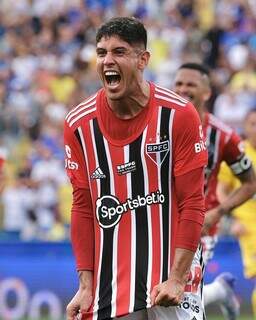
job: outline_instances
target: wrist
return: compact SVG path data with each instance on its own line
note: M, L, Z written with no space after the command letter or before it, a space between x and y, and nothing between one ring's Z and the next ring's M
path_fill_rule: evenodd
M81 271L78 271L79 279L79 289L84 290L92 290L93 282L93 275L92 271L83 270L79 270Z
M189 276L189 270L187 271L182 272L182 274L178 273L174 272L176 271L171 272L168 280L171 282L175 282L180 284L181 285L185 285L187 283Z
M220 218L225 215L227 215L230 211L230 209L223 207L225 206L220 205L218 208L218 211L217 211Z

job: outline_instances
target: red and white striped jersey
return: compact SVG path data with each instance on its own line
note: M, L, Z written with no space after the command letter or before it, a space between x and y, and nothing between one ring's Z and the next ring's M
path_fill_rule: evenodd
M65 127L66 168L72 184L78 187L90 189L93 209L94 227L94 301L85 319L106 319L127 314L140 309L150 307L150 292L155 285L167 279L169 274L175 245L175 238L179 216L174 181L176 177L206 165L207 161L207 154L199 117L193 105L171 91L150 83L150 100L141 125L128 138L118 139L110 135L101 111L106 105L106 97L103 89L69 112L66 118Z
M247 170L250 166L250 161L245 157L242 143L240 138L233 129L226 125L212 114L206 112L203 125L204 134L206 138L208 153L208 164L206 170L205 188L206 200L206 209L209 210L215 207L219 204L216 193L217 181L218 174L221 162L224 161L229 165L235 174L239 174ZM216 226L212 232L212 233L216 233Z

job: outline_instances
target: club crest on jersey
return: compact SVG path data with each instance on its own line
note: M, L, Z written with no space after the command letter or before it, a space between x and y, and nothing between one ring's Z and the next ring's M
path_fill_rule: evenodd
M169 142L168 140L157 143L152 143L146 144L146 152L147 154L156 165L160 165L161 166L165 159L170 149L169 146Z

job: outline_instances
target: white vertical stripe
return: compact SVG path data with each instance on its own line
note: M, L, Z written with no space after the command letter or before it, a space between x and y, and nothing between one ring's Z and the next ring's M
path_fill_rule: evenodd
M207 128L206 136L206 140L207 148L209 147L210 141L210 134L212 129L209 125Z
M171 238L172 218L172 163L173 149L172 151L173 143L173 134L172 129L173 131L173 125L175 110L173 109L172 108L170 116L169 129L169 145L170 149L169 154L170 154L169 163L169 238L168 249L169 247L168 254L168 277L170 272L171 266L170 267L171 254Z
M117 268L118 238L119 224L117 224L114 229L113 240L113 249L112 270L112 288L111 309L111 316L113 319L116 315L116 308L117 288ZM106 153L109 171L110 177L110 191L111 195L117 195L115 194L115 190L114 177L113 168L109 147L107 140L103 137L104 144Z
M88 162L88 153L86 149L86 145L84 139L81 127L78 128L79 135L81 139L83 149L86 161L87 170L89 182L90 182ZM97 320L98 316L97 315L98 306L99 294L99 286L97 286L96 289L94 302L93 313L93 320ZM97 275L97 282L99 285L100 275L100 269L102 258L103 238L103 233L101 230L100 241L100 248L99 263L99 267ZM98 159L97 155L95 142L93 132L92 123L92 119L90 122L90 129L93 143L94 155L95 155L96 167L98 166ZM98 198L100 194L100 184L97 178L97 186ZM91 187L91 183L90 183L90 187Z
M152 229L151 210L151 206L146 206L147 210L148 230L148 261L147 282L147 296L146 300L147 304L147 307L151 307L151 301L150 296L151 290L152 270ZM145 143L147 132L148 127L146 127L143 133L141 147L141 158L144 176L144 189L145 195L149 194L149 181L147 167L145 157Z
M86 145L84 139L83 133L81 127L78 127L78 131L81 141L84 155L86 164L87 172L88 179L90 187L91 190L91 181L89 175L89 165L88 158L87 154L88 154L86 147Z
M159 283L163 282L162 281L163 263L163 226L162 211L162 207L163 206L159 205L159 209L160 237L160 274ZM160 192L161 193L162 193L161 182L161 167L160 163L161 163L160 153L158 151L157 153L156 158L158 173L158 188ZM156 143L159 143L160 141L160 129L161 119L162 107L159 107L158 109L157 124L156 139Z
M130 294L129 309L129 313L133 312L134 308L135 298L135 283L136 277L135 279L136 261L136 227L135 210L131 210L131 233L130 231L131 237L131 259L130 264L131 262L130 268L131 272L130 277ZM133 199L132 198L131 175L131 172L126 175L127 183L127 198ZM124 163L130 162L129 161L129 151L130 153L129 145L124 146Z
M220 134L220 130L217 130L216 135L215 145L214 158L214 163L213 167L214 169L216 162L217 164L217 160L219 155L219 146Z
M95 290L95 294L93 310L93 320L97 320L98 316L97 312L99 307L98 303L99 301L99 290L100 284L101 266L102 262L103 244L103 233L102 228L98 228L100 229L100 241L99 256L99 260L97 274L97 285ZM90 120L89 123L90 127L90 131L92 139L93 148L95 157L96 167L96 169L99 165L98 157L97 152L94 134L93 125L93 120ZM99 198L101 193L100 186L100 180L98 179L96 179L97 187L97 192Z

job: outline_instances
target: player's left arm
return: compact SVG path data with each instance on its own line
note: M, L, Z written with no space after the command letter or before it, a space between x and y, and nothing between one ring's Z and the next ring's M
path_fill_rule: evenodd
M204 174L204 169L202 166L175 178L175 188L178 200L179 217L179 221L175 238L175 253L169 278L165 281L154 287L151 296L152 304L164 306L174 306L179 304L182 298L189 278L192 261L199 242L204 218L204 194L203 190Z
M176 306L181 302L189 276L192 261L200 240L201 230L204 218L205 209L204 198L204 167L207 162L207 156L204 138L200 121L198 114L192 105L188 104L185 109L177 110L174 119L172 135L173 139L173 159L175 182L175 191L177 199L179 219L175 236L175 248L174 257L170 274L168 279L153 288L151 296L152 305L156 304L163 306Z

